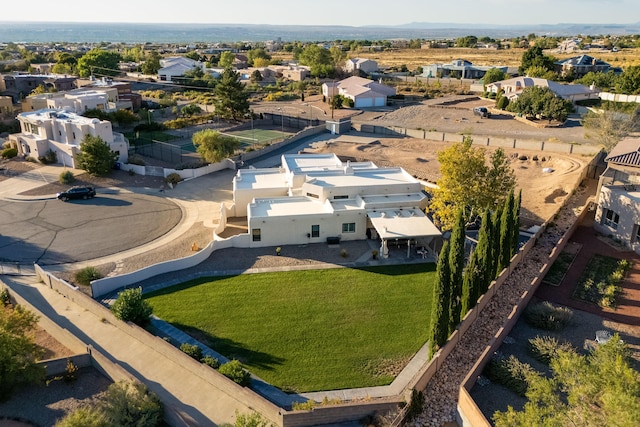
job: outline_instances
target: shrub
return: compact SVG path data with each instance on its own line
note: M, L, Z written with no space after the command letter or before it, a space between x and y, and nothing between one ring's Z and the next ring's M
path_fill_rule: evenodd
M4 307L8 306L11 302L11 299L9 291L7 288L4 288L0 290L0 305Z
M136 155L133 155L128 158L128 163L134 165L145 166L145 160L140 157Z
M121 292L116 300L111 307L111 310L118 319L125 321L131 321L142 326L146 325L149 321L149 316L152 314L153 310L149 303L142 298L142 292L141 288L136 288L134 289L127 289Z
M56 423L54 427L109 427L103 411L99 408L85 407L84 408L80 408L70 413Z
M573 346L567 342L559 342L556 338L545 336L543 337L537 336L534 338L528 340L528 349L532 356L537 360L548 365L553 358L557 355L559 351L574 351Z
M110 426L153 427L160 425L163 420L163 409L161 401L155 393L150 392L144 384L136 382L128 382L120 381L109 386L106 392L106 401L104 405L104 412Z
M243 387L249 386L250 382L250 374L244 370L240 362L236 360L233 360L221 365L219 368L219 372Z
M206 354L200 361L204 364L214 369L218 369L220 367L220 363L219 360L211 356L207 355Z
M6 159L11 158L13 158L17 156L18 152L16 148L4 148L0 154L1 157Z
M568 308L555 306L546 301L544 302L528 306L524 313L525 321L532 326L539 329L548 330L561 330L571 322L573 314L573 311Z
M42 163L47 165L57 163L57 153L51 150L48 150L44 155L38 158L38 160Z
M537 372L528 364L522 362L512 355L505 359L499 355L495 355L489 362L485 368L484 372L487 377L492 381L503 385L511 390L521 396L525 396L528 387L527 376L532 375L537 375Z
M175 173L171 173L165 178L165 182L170 184L174 186L178 184L181 180L182 182L182 178L179 174Z
M74 174L70 171L65 171L60 173L59 178L59 182L63 184L68 185L74 182L75 178Z
M341 257L346 258L348 255L347 251L345 250L347 249L342 249L341 252Z
M180 345L180 350L189 356L199 361L203 358L203 354L202 350L199 346L192 344L186 343L184 343Z
M77 272L74 277L77 283L84 286L89 286L91 281L100 279L104 276L94 267L88 266Z
M78 367L73 362L71 359L67 359L67 362L65 371L63 377L64 382L69 383L75 381L77 378Z

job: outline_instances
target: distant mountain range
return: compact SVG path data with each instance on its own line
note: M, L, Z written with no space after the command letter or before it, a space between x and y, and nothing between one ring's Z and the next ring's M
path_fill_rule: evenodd
M74 23L4 22L0 21L0 42L24 42L33 43L64 42L81 43L114 42L141 43L145 42L164 43L263 41L280 38L284 41L319 41L365 39L373 40L390 39L438 39L462 37L466 35L487 36L495 38L508 38L533 33L542 35L567 36L583 34L596 35L609 34L613 35L640 34L640 22L633 24L600 24L504 25L441 23L412 23L395 26L364 26L360 27L342 26L266 25L242 24L155 24L133 23Z

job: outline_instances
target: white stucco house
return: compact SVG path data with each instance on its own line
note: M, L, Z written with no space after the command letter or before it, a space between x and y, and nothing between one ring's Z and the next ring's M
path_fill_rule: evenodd
M363 58L351 58L346 60L345 64L344 69L347 73L352 73L357 70L361 71L368 74L373 73L378 71L378 63L374 60Z
M528 87L547 87L554 93L564 99L572 102L589 99L595 99L599 97L600 91L594 87L589 87L578 84L561 84L547 79L530 77L520 77L499 81L486 85L486 91L496 93L502 88L504 96L512 100L517 98L524 89Z
M35 111L43 109L60 109L81 114L89 110L95 109L102 110L106 112L116 111L116 104L109 101L109 94L103 91L98 91L90 89L74 89L76 90L66 92L46 93L30 96L25 99L22 103L23 111Z
M198 68L204 71L205 69L205 64L199 61L196 61L185 57L180 56L176 57L170 57L159 60L162 68L158 70L158 80L171 82L173 78L184 76L185 72Z
M350 99L354 101L354 108L380 107L386 105L388 97L397 95L395 88L376 82L372 80L355 76L336 82L327 82L322 85L323 95L328 99L338 94Z
M640 136L625 138L606 156L607 168L600 178L594 227L600 233L611 236L630 248L640 255Z
M129 143L122 133L113 132L111 122L97 119L84 117L64 110L54 109L45 109L36 111L20 113L17 118L21 127L21 133L9 135L9 143L18 150L19 154L29 157L38 158L44 156L49 150L56 153L58 163L76 168L74 156L80 149L80 145L85 135L99 136L108 144L112 151L118 153L118 162L127 163Z
M258 247L356 240L371 238L379 239L380 253L385 257L388 253L388 242L393 242L407 247L422 246L435 257L435 240L442 235L423 211L427 203L422 184L401 168L379 168L372 162L343 162L334 154L284 154L280 168L252 169L239 169L233 181L233 194L234 204L231 210L232 216L247 218L249 247Z

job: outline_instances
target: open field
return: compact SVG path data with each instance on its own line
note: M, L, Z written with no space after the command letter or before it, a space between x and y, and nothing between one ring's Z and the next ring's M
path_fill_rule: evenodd
M498 65L516 67L520 65L522 56L526 49L519 48L500 50L461 48L449 48L445 49L392 49L380 52L348 52L348 57L358 57L376 60L380 67L384 68L405 65L411 70L433 63L449 63L455 59L465 59L477 65ZM558 53L552 50L545 51L545 54L556 57L558 59L564 59L585 54L601 59L616 67L625 67L635 65L640 65L640 49L623 49L619 52L603 51L592 51L565 53ZM292 60L292 54L279 53L273 58Z
M283 390L301 392L384 385L390 383L414 354L426 342L427 326L432 304L432 285L435 278L435 267L432 263L362 269L333 269L245 275L197 280L146 295L159 317L186 331L205 344L228 357L240 360L252 373Z

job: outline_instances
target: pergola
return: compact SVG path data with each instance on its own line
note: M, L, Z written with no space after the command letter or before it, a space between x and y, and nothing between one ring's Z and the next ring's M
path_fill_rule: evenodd
M435 248L431 246L435 237L441 236L440 232L437 228L429 219L421 209L411 208L405 209L379 209L367 211L367 214L381 241L380 253L384 258L388 257L389 250L388 245L388 241L395 241L406 240L407 244L407 257L411 256L411 242L420 240L424 245L427 251L435 252Z

